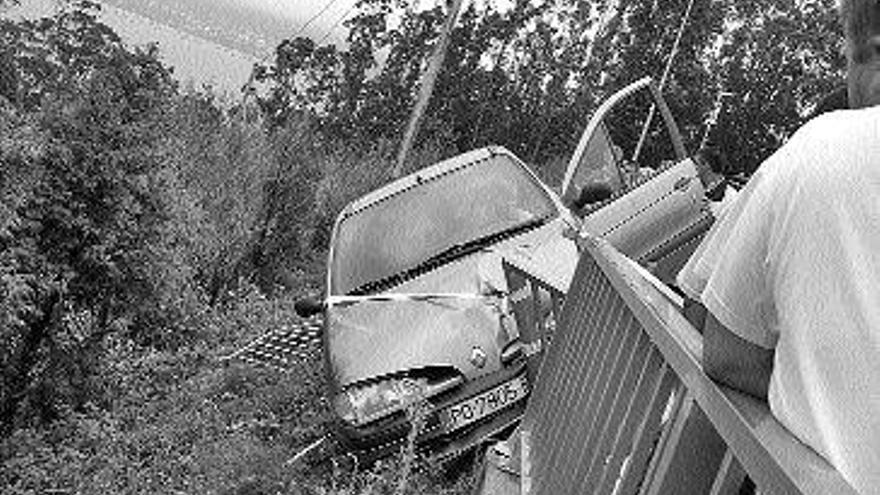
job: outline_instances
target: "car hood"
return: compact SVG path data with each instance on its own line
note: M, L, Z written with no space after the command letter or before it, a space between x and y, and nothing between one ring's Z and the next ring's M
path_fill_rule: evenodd
M336 387L343 388L354 383L407 370L435 367L453 367L468 380L496 371L500 368L500 354L505 345L516 337L514 327L502 324L502 318L509 318L505 301L493 293L507 290L501 263L502 257L513 251L534 261L550 263L553 271L573 271L577 260L577 252L573 242L561 236L561 221L554 221L542 227L489 247L483 251L463 257L401 284L386 292L365 296L333 296L329 298L326 312L327 348L331 375ZM485 355L485 364L480 368L471 361L475 347Z
M377 296L332 301L327 313L328 344L331 370L335 384L342 387L364 380L401 371L432 367L453 367L469 379L498 369L501 349L509 339L500 323L501 314L497 303L487 296L446 295L441 296L399 295L392 298ZM486 356L485 364L480 368L470 361L474 348L479 348Z

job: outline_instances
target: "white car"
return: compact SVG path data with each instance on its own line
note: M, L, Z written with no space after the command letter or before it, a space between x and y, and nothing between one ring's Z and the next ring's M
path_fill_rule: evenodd
M459 155L391 183L347 205L337 218L332 234L327 273L327 297L323 303L300 304L304 314L324 310L323 343L339 438L354 451L370 459L394 450L406 437L410 423L405 410L419 400L428 407L419 443L449 454L466 448L512 425L521 415L529 389L516 326L507 308L501 260L507 253L546 254L572 268L577 261L577 248L562 232L576 229L578 224L553 191L541 182L521 161L503 147L489 147Z

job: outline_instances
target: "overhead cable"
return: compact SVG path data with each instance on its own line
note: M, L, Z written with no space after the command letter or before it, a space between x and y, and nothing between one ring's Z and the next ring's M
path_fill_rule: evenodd
M309 26L314 21L330 8L337 0L329 0L324 6L323 8L310 18L306 22L297 32L293 37L295 38L304 32Z
M353 3L331 26L323 37L319 41L317 44L320 45L331 35L338 25L344 21L348 16L356 7L358 3Z
M668 59L660 80L658 89L662 92L666 83L676 55L679 49L680 43L692 10L694 0L689 0L685 11L683 15ZM652 105L650 109L648 117L642 129L641 135L633 154L632 161L636 163L643 147L656 110L656 105Z

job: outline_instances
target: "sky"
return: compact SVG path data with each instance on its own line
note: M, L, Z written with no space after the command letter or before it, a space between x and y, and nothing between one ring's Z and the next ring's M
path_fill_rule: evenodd
M102 5L101 19L119 33L126 42L135 45L158 41L164 61L175 68L175 76L184 83L191 81L195 86L210 85L222 92L235 96L246 82L253 63L270 58L274 48L283 39L298 36L308 36L317 41L342 43L347 35L341 21L353 14L354 0L98 0ZM56 0L21 0L21 4L3 15L14 17L38 17L51 14L56 4Z

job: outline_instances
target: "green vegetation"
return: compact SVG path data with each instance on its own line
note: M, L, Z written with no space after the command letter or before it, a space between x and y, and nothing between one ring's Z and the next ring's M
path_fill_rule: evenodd
M280 43L273 64L256 68L257 94L236 104L223 103L209 90L182 89L154 46L128 47L99 19L97 3L71 0L54 17L18 22L0 18L0 443L0 486L4 493L465 493L473 483L472 470L462 463L463 476L446 479L409 452L367 470L351 464L330 445L293 463L287 461L325 433L328 418L318 353L284 373L219 359L254 337L295 320L291 302L300 295L320 291L322 266L332 220L344 203L386 181L422 68L444 14L441 7L423 11L406 10L394 26L388 13L404 5L394 0L362 0L348 25L351 34L345 50L299 38ZM490 143L504 145L528 161L554 186L594 104L622 85L647 74L659 76L686 2L552 0L541 4L519 0L506 12L480 2L469 3L460 20L409 168L415 169L460 152ZM821 95L841 83L832 0L755 2L698 0L665 92L693 151L703 139L719 145L732 163L750 170L794 130ZM729 94L714 126L707 122L722 91Z
M420 142L444 143L443 149L465 150L500 143L543 172L546 164L569 157L594 107L622 86L648 75L660 80L689 1L607 0L580 1L568 0L514 0L510 9L502 9L493 1L465 1L420 134ZM844 62L834 0L695 0L663 93L685 136L688 150L696 152L704 140L724 151L732 164L750 172L794 131L817 101L833 88L841 86ZM274 63L259 69L256 74L270 92L261 102L269 121L277 126L303 111L314 117L323 134L368 142L385 139L397 143L404 129L415 98L416 84L444 19L444 2L436 2L434 8L418 11L402 0L359 0L356 14L344 24L349 28L348 46L343 50L300 37L280 43ZM722 102L715 125L710 125L718 103Z

